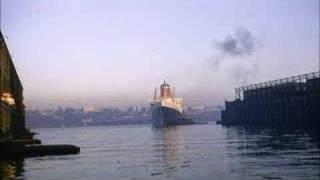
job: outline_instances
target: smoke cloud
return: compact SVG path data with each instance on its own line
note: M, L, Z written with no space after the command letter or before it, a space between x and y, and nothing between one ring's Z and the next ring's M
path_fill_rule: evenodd
M240 29L239 27L234 35L228 35L223 41L219 42L217 42L217 46L219 50L220 50L225 54L233 56L239 56L250 55L255 51L256 47L255 39L254 38L252 34L247 28L241 27Z
M249 80L255 77L259 73L259 68L253 58L249 58L257 51L255 50L259 47L256 38L246 27L240 27L235 30L235 32L226 36L223 40L219 41L215 41L214 48L219 51L211 61L213 69L216 73L220 72L221 73L225 73L230 76L228 77L242 84L246 84ZM240 62L239 59L243 59Z

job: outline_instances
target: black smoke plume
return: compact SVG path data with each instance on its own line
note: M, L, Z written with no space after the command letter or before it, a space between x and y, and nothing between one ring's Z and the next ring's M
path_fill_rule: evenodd
M249 56L253 55L258 47L260 47L256 38L246 27L240 27L235 30L235 32L226 36L223 40L219 41L215 41L214 47L220 52L213 58L213 62L212 67L215 72L219 71L228 72L231 78L244 84L245 83L259 73L259 69L257 65L254 61L254 59L250 59ZM235 61L240 59L247 59L244 61ZM229 67L224 66L228 64Z
M231 35L228 35L223 41L219 42L217 42L217 45L218 49L222 51L225 55L236 56L250 55L255 51L256 47L255 39L254 38L252 34L247 28L241 27L236 30L235 34Z

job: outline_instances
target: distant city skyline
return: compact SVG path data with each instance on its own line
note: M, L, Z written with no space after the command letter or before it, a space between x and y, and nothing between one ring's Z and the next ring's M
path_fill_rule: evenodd
M146 107L153 96L155 86L159 87L164 80L176 88L176 94L184 99L187 106L204 105L221 105L225 100L234 98L233 92L235 87L319 70L319 0L304 1L298 0L229 0L225 1L197 0L148 0L132 1L126 0L114 1L92 0L94 1L76 0L65 1L61 0L1 0L1 29L6 38L6 42L24 87L25 105L30 109L62 106L81 107L86 106L107 107L140 105Z

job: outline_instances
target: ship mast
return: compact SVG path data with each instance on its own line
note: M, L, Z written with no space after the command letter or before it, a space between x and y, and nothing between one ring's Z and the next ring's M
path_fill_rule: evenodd
M176 97L175 96L175 86L173 86L172 91L172 98Z
M155 87L154 98L155 102L157 98L157 87Z

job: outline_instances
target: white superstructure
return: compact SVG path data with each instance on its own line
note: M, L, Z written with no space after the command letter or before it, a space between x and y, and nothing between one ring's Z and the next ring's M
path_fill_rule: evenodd
M173 97L173 93L172 93L170 85L165 82L160 86L160 96L161 97L157 98L157 90L155 90L154 100L150 103L152 108L165 107L171 108L176 110L182 113L183 109L183 101L181 98L177 98Z

